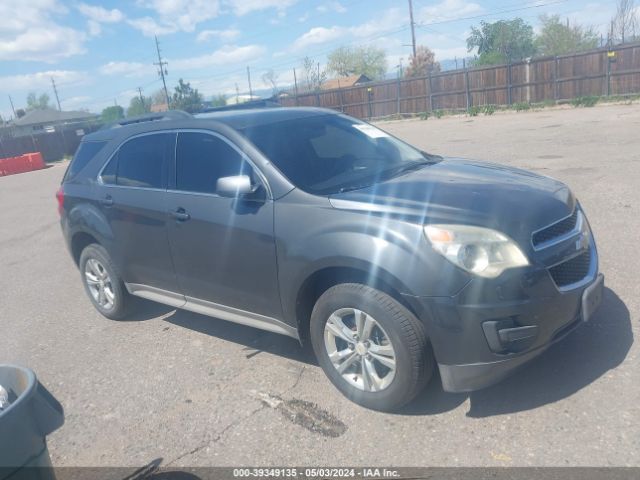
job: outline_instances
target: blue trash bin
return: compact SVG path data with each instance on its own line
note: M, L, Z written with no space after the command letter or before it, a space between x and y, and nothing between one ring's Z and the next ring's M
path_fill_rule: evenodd
M27 368L10 365L0 365L0 384L9 394L9 406L0 411L0 480L21 480L25 479L36 480L50 480L55 478L46 442L46 436L64 424L64 412L60 404L37 379L33 371Z

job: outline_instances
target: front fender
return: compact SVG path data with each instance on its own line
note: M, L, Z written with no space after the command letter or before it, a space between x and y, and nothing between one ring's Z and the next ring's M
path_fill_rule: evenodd
M280 287L283 310L287 321L295 320L298 294L308 278L318 271L329 268L344 268L357 270L365 273L371 284L375 284L376 279L381 280L399 293L411 296L451 296L458 292L469 280L468 276L434 251L424 236L422 225L387 215L373 215L367 212L341 210L333 208L326 199L318 199L315 205L307 204L299 198L292 197L290 201L276 201L275 225Z

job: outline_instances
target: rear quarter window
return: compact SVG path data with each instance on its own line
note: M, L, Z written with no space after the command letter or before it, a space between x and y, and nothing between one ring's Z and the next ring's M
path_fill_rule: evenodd
M68 168L64 178L65 181L70 180L77 176L96 155L103 149L107 142L103 141L97 142L88 141L81 143L77 151Z

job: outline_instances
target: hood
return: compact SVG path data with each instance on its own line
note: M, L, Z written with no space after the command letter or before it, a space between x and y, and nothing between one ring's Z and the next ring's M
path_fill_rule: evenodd
M330 201L335 208L367 212L375 214L407 217L414 221L434 224L439 223L468 224L492 228L505 233L516 240L529 240L532 231L542 228L572 213L576 201L568 187L559 181L523 170L496 164L460 159L449 158L437 163L362 189L331 195Z

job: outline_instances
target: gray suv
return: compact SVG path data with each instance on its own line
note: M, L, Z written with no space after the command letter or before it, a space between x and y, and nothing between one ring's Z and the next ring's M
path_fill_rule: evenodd
M350 399L371 409L394 410L412 399L429 380L437 365L445 391L460 392L482 388L499 380L589 319L601 300L603 287L594 240L585 214L570 189L556 180L500 165L435 156L416 149L372 125L332 111L310 108L276 108L193 115L171 112L127 120L86 136L67 170L57 195L63 233L91 303L101 314L112 319L125 318L132 295L292 337L311 344L321 367L335 386Z

